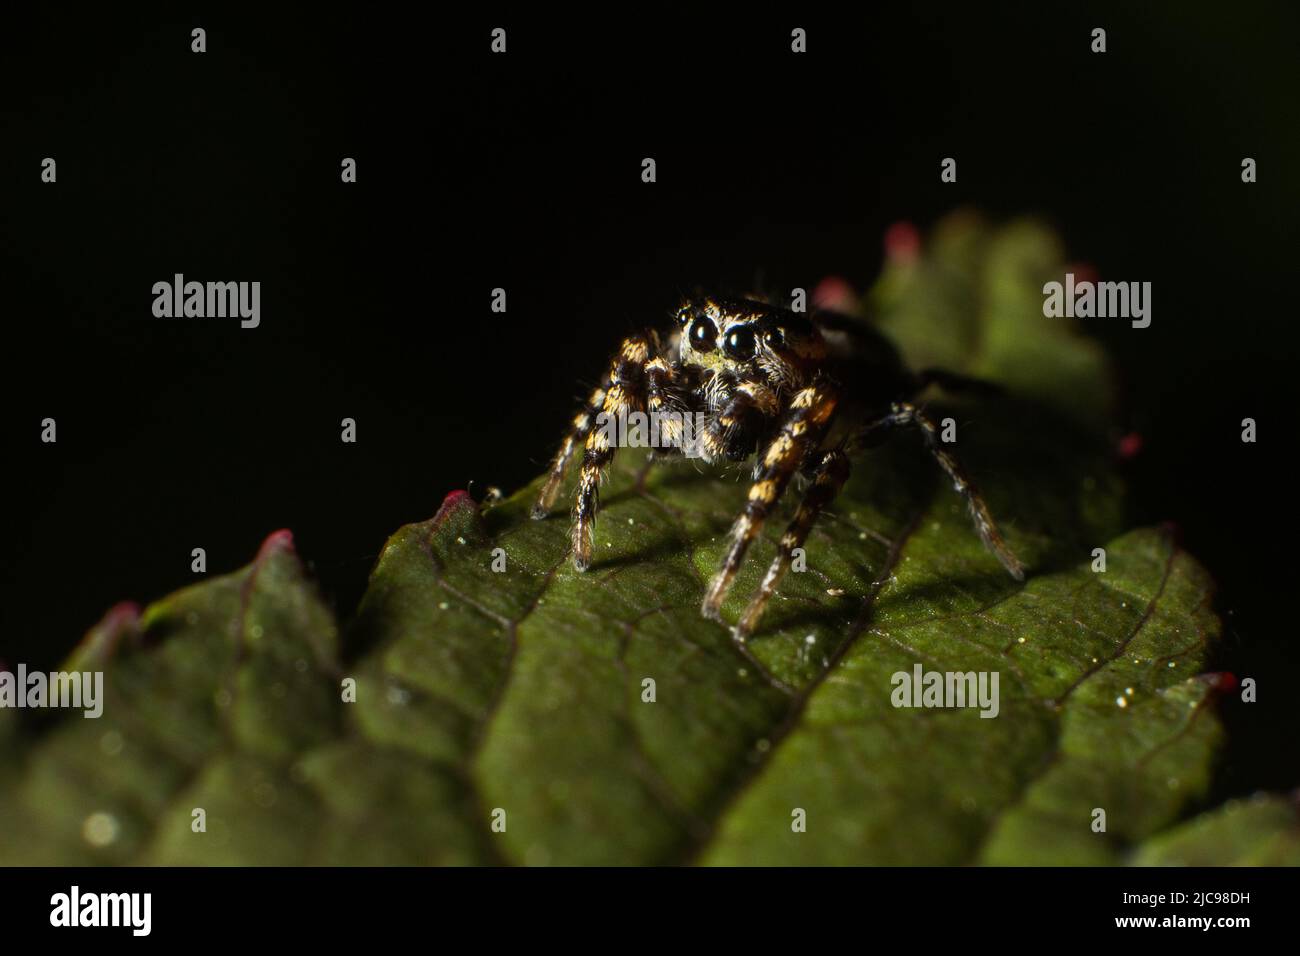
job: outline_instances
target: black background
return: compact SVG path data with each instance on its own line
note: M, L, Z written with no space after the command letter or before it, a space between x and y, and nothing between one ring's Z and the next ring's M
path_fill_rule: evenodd
M353 609L384 538L400 524L429 517L450 489L515 488L540 471L584 390L625 331L662 320L682 289L812 286L834 273L865 289L880 267L884 229L902 219L926 228L951 208L970 204L996 217L1038 213L1063 232L1073 260L1095 263L1103 278L1153 282L1151 328L1093 322L1124 374L1125 412L1117 433L1140 432L1144 450L1129 466L1133 524L1172 520L1219 581L1226 634L1215 665L1260 681L1260 703L1225 705L1231 741L1213 797L1296 785L1300 714L1292 694L1300 637L1290 623L1294 580L1293 377L1297 94L1294 4L1123 6L1058 12L1027 4L957 14L930 7L706 15L638 5L597 13L333 15L329 13L58 16L11 21L0 40L5 114L0 132L0 264L4 285L5 602L0 658L48 668L117 600L149 601L192 581L190 549L203 546L214 574L246 564L268 532L287 526L341 614ZM262 281L262 327L244 331L234 319L152 319L152 285L178 271L193 279ZM507 55L488 53L490 28L508 28ZM789 53L791 27L808 29L809 54ZM958 158L958 184L939 182L943 156ZM508 314L489 312L490 289L508 289ZM358 184L339 182L341 157L358 160ZM1108 29L1108 53L1089 52L1092 27ZM40 420L57 418L58 444L40 443ZM358 444L339 441L341 418L358 420ZM58 184L39 182L43 157L57 158ZM1240 442L1240 420L1258 420L1259 443ZM1259 182L1241 183L1242 157L1258 160ZM644 156L657 159L658 183L639 181ZM194 26L207 29L207 53L189 51Z
M6 940L39 944L78 942L139 944L129 928L51 928L52 896L78 885L80 893L151 893L151 939L189 942L199 926L205 941L235 947L246 945L250 935L304 947L373 948L376 928L408 933L432 933L447 926L492 927L493 942L521 950L545 941L591 944L619 937L635 925L642 939L657 932L691 936L707 949L773 947L786 952L808 944L806 920L761 918L750 901L816 901L821 912L854 913L870 901L872 918L918 940L962 946L990 930L1042 939L1066 929L1074 942L1150 933L1150 929L1116 925L1116 918L1248 918L1250 927L1181 928L1170 939L1210 933L1214 941L1247 939L1250 931L1281 939L1294 911L1295 869L1185 867L1177 870L1116 868L1013 868L911 867L853 871L849 880L840 868L639 868L612 874L579 868L436 868L415 870L393 867L317 868L304 880L301 869L280 867L126 868L61 867L0 869ZM1192 902L1196 893L1247 894L1248 901L1199 906ZM556 912L577 899L591 909L579 920L558 924ZM1125 902L1125 895L1170 896L1183 893L1186 904ZM720 899L739 918L718 920ZM502 899L509 899L509 919L502 919ZM214 914L213 899L225 904Z

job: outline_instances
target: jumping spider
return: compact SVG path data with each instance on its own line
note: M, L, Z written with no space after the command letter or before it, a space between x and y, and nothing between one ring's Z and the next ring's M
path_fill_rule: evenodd
M801 314L751 299L708 299L687 301L676 311L676 328L666 337L652 330L626 338L562 444L531 514L544 519L554 502L567 467L579 445L584 447L572 523L572 563L581 572L589 567L599 482L616 451L599 421L636 411L660 414L663 423L682 420L664 412L703 413L705 425L694 448L705 461L743 461L758 453L746 505L731 529L729 548L704 597L702 615L720 621L720 606L746 554L792 477L800 472L809 482L801 503L779 543L777 555L732 633L740 643L754 631L768 602L819 515L848 479L850 454L878 442L892 427L915 426L929 451L967 502L976 532L1013 578L1023 580L1023 567L1005 543L981 495L956 458L940 442L935 424L910 399L932 382L946 389L989 388L984 383L942 370L908 371L894 347L866 327L831 313ZM862 425L839 428L835 414L841 406L856 406ZM660 442L682 451L681 430L663 424Z

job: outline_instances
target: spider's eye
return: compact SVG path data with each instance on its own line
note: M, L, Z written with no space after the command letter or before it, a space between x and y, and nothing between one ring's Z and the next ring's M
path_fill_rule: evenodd
M690 309L684 308L678 312L677 318L679 327L684 328L690 320L692 313Z
M691 347L695 350L706 353L715 349L717 332L715 327L709 319L701 317L696 319L690 328L689 335Z
M783 331L778 328L768 329L764 334L764 342L770 348L776 350L784 346L785 342Z
M730 358L743 361L752 358L755 352L756 340L754 331L751 326L741 325L733 328L727 333L724 343L724 350Z

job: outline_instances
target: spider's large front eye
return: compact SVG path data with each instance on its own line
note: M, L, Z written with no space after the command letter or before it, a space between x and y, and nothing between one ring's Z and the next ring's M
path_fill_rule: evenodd
M709 319L701 317L696 319L690 328L689 337L692 349L705 353L710 352L716 347L717 329Z
M742 325L732 328L727 334L724 341L724 350L729 357L741 361L746 361L754 356L756 343L754 330L749 325Z

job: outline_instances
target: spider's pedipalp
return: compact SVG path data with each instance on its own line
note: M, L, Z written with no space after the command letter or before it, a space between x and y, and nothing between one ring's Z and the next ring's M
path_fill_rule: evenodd
M689 404L682 391L678 376L663 356L657 355L645 363L646 403L649 413L656 416L662 450L683 450L684 430L682 415L689 412Z
M986 547L999 561L1010 575L1018 581L1023 581L1025 572L1022 564L1005 542L987 505L975 484L957 458L944 448L939 439L936 425L921 409L909 402L896 402L891 405L890 413L867 425L859 435L868 435L891 427L914 426L919 432L927 449L952 481L954 490L964 498L976 530Z
M702 438L705 452L710 460L729 459L737 462L748 458L753 452L755 444L767 426L780 412L779 400L775 390L759 377L741 379L717 392L718 411L708 418Z
M820 444L835 410L838 399L837 391L829 379L819 376L812 385L799 391L792 399L789 410L781 426L763 454L745 506L732 528L730 546L719 569L711 581L701 608L703 616L719 620L721 604L751 544L760 532L767 517L791 478Z
M796 513L779 542L777 554L762 581L759 589L738 622L733 633L736 639L743 642L756 628L772 595L790 567L793 553L796 548L802 547L821 512L837 495L847 480L850 472L849 456L841 449L837 448L825 453L815 469L812 481Z

